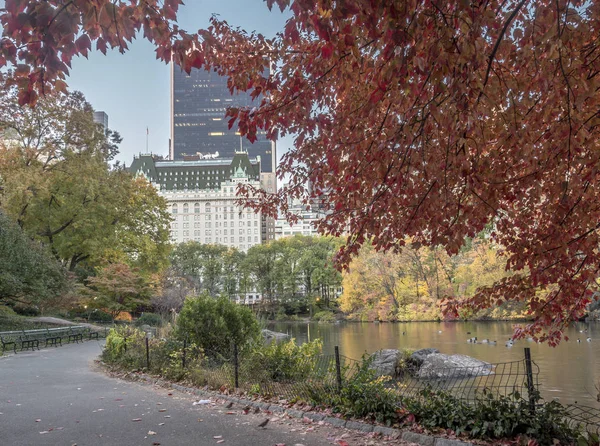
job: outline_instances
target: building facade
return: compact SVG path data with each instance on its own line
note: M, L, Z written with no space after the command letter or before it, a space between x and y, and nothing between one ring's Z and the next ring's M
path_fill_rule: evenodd
M109 129L108 124L108 116L105 112L101 111L95 111L93 114L93 121L97 124L102 125L105 133L106 134Z
M247 251L251 246L263 243L262 233L263 221L262 214L236 205L236 191L238 184L245 183L255 187L260 187L260 157L251 160L246 152L236 152L232 158L202 159L183 161L158 159L155 155L145 154L135 157L129 169L133 174L147 178L159 190L159 194L166 199L173 218L171 225L171 240L175 243L194 241L204 244L219 244Z
M248 93L231 95L227 86L227 78L219 75L213 71L193 69L189 75L171 63L171 125L170 158L174 160L185 159L186 156L205 155L215 155L219 157L232 158L237 151L245 151L252 157L261 156L261 172L275 172L276 160L276 144L267 139L264 132L259 132L257 141L253 143L241 137L236 125L230 129L225 114L228 107L243 107L256 105L260 98L253 102Z

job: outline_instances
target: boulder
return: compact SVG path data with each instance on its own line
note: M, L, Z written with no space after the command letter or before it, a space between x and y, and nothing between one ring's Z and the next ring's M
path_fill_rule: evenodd
M263 329L261 332L264 340L266 344L269 344L273 342L280 342L285 341L290 339L290 336L288 334L284 333L277 332L266 329Z
M417 350L411 354L409 360L414 366L420 367L423 363L425 359L428 355L440 353L438 349L432 348L427 348L423 349Z
M434 353L424 356L424 359L416 375L419 378L434 379L465 378L479 376L491 375L493 366L489 363L464 355L454 354L456 355L447 355L439 353Z
M371 355L372 361L370 365L370 369L374 370L377 376L387 376L396 377L397 373L397 366L401 354L400 350L392 349L384 349L376 352Z

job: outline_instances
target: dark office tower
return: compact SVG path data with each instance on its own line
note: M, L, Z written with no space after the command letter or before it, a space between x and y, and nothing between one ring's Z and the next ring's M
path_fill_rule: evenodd
M228 107L234 107L258 105L259 99L253 102L247 93L231 95L227 87L227 78L204 70L193 69L190 76L172 63L171 89L171 135L170 158L175 160L192 159L199 155L213 157L231 158L241 149L253 157L260 156L262 172L274 172L276 160L275 143L267 140L263 131L258 136L258 140L252 144L245 138L241 137L236 125L230 131L225 114Z

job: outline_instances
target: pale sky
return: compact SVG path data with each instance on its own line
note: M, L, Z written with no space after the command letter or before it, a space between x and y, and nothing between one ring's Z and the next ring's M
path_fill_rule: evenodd
M154 46L141 37L130 45L130 50L122 56L116 49L105 56L99 52L91 52L89 59L79 58L73 61L71 74L67 81L71 90L82 91L95 110L107 112L109 119L109 127L119 132L123 138L118 159L127 165L131 164L133 155L146 151L146 127L149 129L149 151L163 155L168 155L168 142L170 135L170 75L168 65L156 60ZM187 4L182 7L179 14L179 23L182 28L191 32L208 26L211 15L215 13L232 25L238 26L249 31L255 30L269 37L282 30L289 13L281 14L277 7L270 12L263 0L187 0ZM293 143L289 137L278 142L278 156Z

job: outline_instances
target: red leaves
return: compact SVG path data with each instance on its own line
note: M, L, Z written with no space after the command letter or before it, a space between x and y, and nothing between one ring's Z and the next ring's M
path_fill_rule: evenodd
M81 36L75 41L75 45L77 49L77 51L87 58L88 52L91 48L91 42L90 38L86 35L85 34Z
M329 43L326 43L321 49L321 55L324 59L328 59L331 58L332 54L333 54L334 48L333 44Z
M174 21L181 0L166 0L158 11L150 3L94 1L95 9L86 2L74 2L57 15L64 1L8 0L0 19L4 34L0 44L0 66L23 64L13 75L20 88L19 102L34 104L38 93L65 88L62 82L74 55L86 55L95 39L98 51L117 46L124 52L127 43L142 27L144 37L157 45L156 58L180 64L185 70L211 67L228 76L231 91L248 91L256 99L255 110L234 110L228 114L230 128L237 122L240 133L254 142L258 134L295 134L296 144L281 162L279 175L299 184L309 179L315 187L305 200L320 199L328 209L338 210L318 223L321 230L334 234L349 233L350 244L338 257L346 263L367 238L381 249L400 247L407 236L426 246L444 246L448 252L458 252L466 237L473 237L487 226L493 226L492 241L502 247L516 278L499 282L466 301L449 301L449 312L465 307L475 310L512 300L527 302L536 321L527 331L550 325L548 340L554 343L563 324L584 313L597 276L600 210L600 135L598 75L600 71L600 46L596 38L598 0L567 11L546 0L516 11L509 23L500 0L470 4L454 1L440 6L424 2L402 4L382 0L334 2L323 0L293 2L284 31L271 41L258 34L247 34L215 18L208 29L187 35ZM264 199L273 214L291 198L286 190ZM267 0L267 7L290 7L290 0ZM274 69L265 80L265 66ZM557 34L556 23L566 24ZM48 30L49 16L55 18Z

